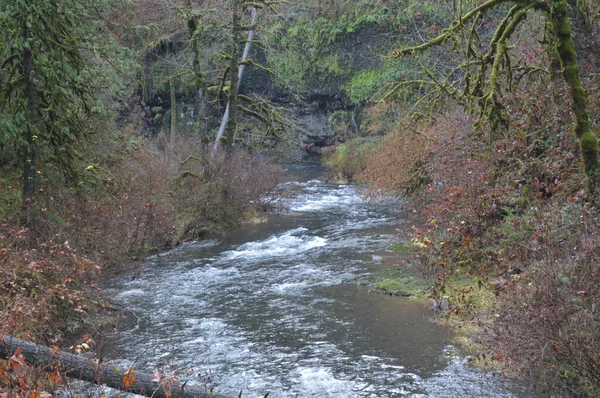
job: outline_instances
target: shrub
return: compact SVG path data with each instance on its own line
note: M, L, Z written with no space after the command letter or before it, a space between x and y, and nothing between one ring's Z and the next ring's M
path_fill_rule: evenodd
M507 367L513 371L547 383L552 389L562 391L570 396L593 397L600 391L600 309L596 300L600 295L600 253L597 245L582 257L567 258L551 262L541 262L530 268L507 286L506 294L502 295L498 318L494 325L491 345L508 359Z
M367 159L370 153L379 149L383 142L382 137L358 137L336 147L335 152L326 159L325 163L329 170L333 175L336 180L343 181L353 181L365 170L367 163Z
M3 224L0 228L0 336L4 334L35 341L45 344L58 342L75 335L95 313L100 304L99 293L95 283L99 274L100 268L76 252L68 241L60 243L53 240L38 244L26 229L13 229Z
M430 154L432 142L431 131L397 127L385 137L380 147L369 153L369 157L364 162L364 166L358 179L369 182L369 191L372 196L384 193L390 193L397 196L404 196L417 191L431 182L430 171Z
M60 228L60 238L71 241L72 246L94 258L106 269L117 270L129 262L132 258L172 246L176 239L175 217L169 202L169 182L173 174L172 167L167 156L148 145L144 145L132 149L121 158L105 166L92 169L89 173L95 173L96 183L87 191L82 190L74 194L64 194L56 193L55 197L60 203L60 217L64 225L53 225Z
M243 222L267 210L275 204L273 195L282 179L282 169L263 156L254 157L240 149L229 154L222 153L216 156L191 156L182 163L182 170L174 185L174 205L181 217L180 222L184 225L182 234L184 238L193 239L222 236L226 229L237 227Z

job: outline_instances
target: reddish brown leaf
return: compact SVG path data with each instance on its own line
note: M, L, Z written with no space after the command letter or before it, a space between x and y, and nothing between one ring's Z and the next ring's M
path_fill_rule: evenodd
M56 384L63 384L63 379L61 374L58 369L56 369L48 375L48 379L51 383Z
M124 374L123 379L123 385L126 389L130 387L135 384L136 380L133 376L134 372L135 373L133 368L131 368Z
M10 357L8 362L10 367L14 369L18 369L22 366L26 366L25 358L22 354L23 349L19 348L18 347L14 354Z

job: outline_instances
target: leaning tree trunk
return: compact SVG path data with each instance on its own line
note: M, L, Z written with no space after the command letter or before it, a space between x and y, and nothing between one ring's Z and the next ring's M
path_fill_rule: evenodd
M114 364L98 363L96 359L80 355L76 355L63 352L54 352L51 348L8 336L0 336L0 358L9 359L17 349L21 349L27 365L49 368L57 366L69 377L149 397L165 398L169 396L176 398L230 398L223 395L210 392L200 388L186 385L178 382L172 383L160 383L153 380L154 376L150 374L136 371L129 373L129 369L122 368ZM127 373L131 378L124 378ZM123 384L125 380L127 387Z
M233 142L237 128L237 95L241 79L238 75L242 69L238 62L238 48L239 46L237 34L238 35L240 20L239 11L241 0L233 0L232 23L232 34L233 38L230 65L230 87L228 99L229 116L228 114L229 122L225 121L225 124L230 123L227 127L225 144L227 149L231 150L233 146Z
M225 132L229 119L232 119L232 122L235 123L235 114L237 103L237 93L242 80L243 74L245 69L245 65L244 61L248 58L251 47L251 43L254 38L254 28L250 29L245 45L241 61L238 65L235 38L236 32L238 29L239 20L237 16L237 7L234 7L233 29L234 37L232 60L230 73L232 73L229 98L215 142L212 151L213 156L218 151L221 138ZM254 7L250 8L251 18L251 26L255 24L257 19L257 11ZM235 126L230 126L231 136L226 137L228 140L227 145L232 145L233 136L235 133ZM234 0L234 6L237 4L237 0ZM234 72L237 68L237 73Z
M568 13L569 6L566 0L559 0L553 8L551 17L554 31L557 38L557 52L561 63L563 76L570 88L571 96L571 106L575 116L575 132L579 142L580 150L587 181L589 195L595 195L599 180L598 148L598 141L596 136L591 130L591 124L587 109L587 100L580 76L577 56L574 43L571 37L571 25Z

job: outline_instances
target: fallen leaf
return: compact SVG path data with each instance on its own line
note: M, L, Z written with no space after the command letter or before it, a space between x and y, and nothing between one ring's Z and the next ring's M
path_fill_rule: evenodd
M20 366L26 366L25 358L22 354L22 350L21 348L17 348L17 349L13 355L9 358L9 366L16 370L20 368Z
M134 372L135 373L133 368L131 368L124 374L123 379L123 384L124 388L128 388L135 384L136 380L133 376Z

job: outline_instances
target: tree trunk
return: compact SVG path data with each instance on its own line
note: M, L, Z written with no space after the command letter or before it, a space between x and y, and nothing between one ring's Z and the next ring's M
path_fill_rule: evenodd
M22 226L28 226L30 219L30 210L35 190L35 152L34 148L36 136L35 128L37 121L36 105L37 105L35 88L33 80L33 54L29 48L24 48L23 55L23 74L24 94L26 99L28 119L25 130L25 139L26 143L23 158L22 195L22 204L20 221ZM29 29L25 25L23 28L23 36L26 42L29 37Z
M574 43L571 36L571 25L568 13L569 6L566 0L559 0L554 7L551 17L554 31L557 38L557 51L561 63L563 76L570 88L571 96L571 106L575 116L575 132L579 142L582 161L587 179L588 193L595 196L599 177L598 148L598 141L596 136L591 130L591 124L587 109L587 97L581 81L577 56Z
M237 60L237 42L235 38L239 29L238 0L234 0L233 19L233 30L234 38L231 65L231 78L229 99L223 116L222 121L213 146L212 153L214 156L219 148L221 138L225 132L229 119L231 119L233 125L229 125L230 129L227 138L227 145L232 145L235 132L235 116L237 104L237 93L240 86L245 68L244 61L248 58L251 47L251 42L254 37L254 28L248 32L248 37L246 41L242 57L241 64ZM256 8L250 8L251 16L251 25L255 25L257 18L257 12Z
M230 88L228 101L229 111L229 123L228 128L226 131L226 139L225 144L229 151L232 147L235 134L237 127L237 95L240 79L238 75L240 68L238 58L238 35L240 18L239 14L240 10L240 4L241 0L233 0L232 23L232 37L233 35L230 68Z
M172 145L174 138L176 134L177 124L177 101L176 96L175 77L171 77L169 80L170 96L170 118L171 116L170 138L169 140Z
M198 136L200 137L206 134L206 125L204 117L206 105L205 95L204 80L200 64L200 48L198 40L202 30L202 22L196 17L192 16L191 11L192 7L191 0L184 0L184 6L191 13L187 21L188 29L193 55L192 68L194 75L194 83L196 94L195 118L198 131ZM200 1L200 5L203 5L203 1Z
M40 366L46 368L57 366L69 377L100 385L105 385L116 389L150 397L165 398L169 395L174 398L230 398L223 395L209 392L201 388L185 385L178 382L161 384L152 380L154 376L150 374L135 371L130 374L133 378L128 380L131 384L126 387L124 385L124 376L129 371L114 364L97 363L95 359L89 357L61 352L53 353L51 348L8 336L2 336L0 340L0 358L8 359L20 348L27 364L31 366Z

